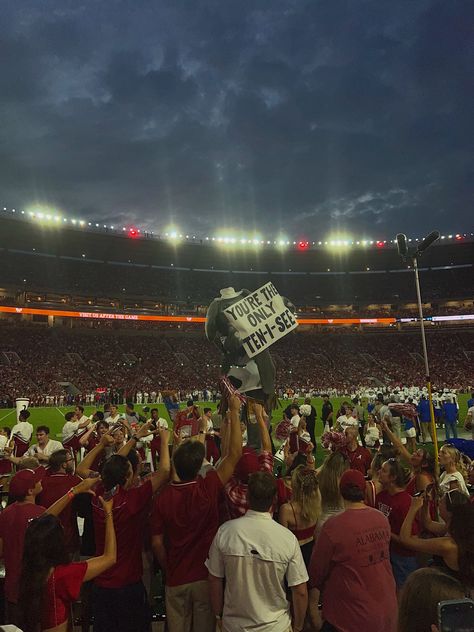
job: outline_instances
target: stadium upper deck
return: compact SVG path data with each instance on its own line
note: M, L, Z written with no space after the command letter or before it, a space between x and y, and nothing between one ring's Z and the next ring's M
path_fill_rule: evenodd
M393 306L415 300L413 280L406 265L402 263L393 244L380 243L378 247L365 248L340 245L329 248L241 248L212 242L186 241L177 243L96 232L81 231L62 226L43 226L2 216L0 220L0 287L16 293L28 291L111 298L151 298L156 301L205 305L224 286L255 288L269 279L298 306L315 306L339 304L360 306L369 303L386 303ZM447 299L471 299L474 295L474 242L464 240L457 242L442 242L426 252L420 264L424 299L429 302Z

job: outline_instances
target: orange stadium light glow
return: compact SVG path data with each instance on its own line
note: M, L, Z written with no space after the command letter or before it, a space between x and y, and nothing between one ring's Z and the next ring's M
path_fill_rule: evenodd
M85 312L62 310L17 307L13 306L0 306L0 313L9 313L16 314L52 316L69 318L122 320L179 323L205 323L207 319L203 317L185 316L168 316L133 314L124 314L105 312ZM324 324L337 325L360 324L392 324L396 322L396 318L363 318L359 319L355 318L349 319L340 318L330 319L312 319L298 318L298 323L302 325L313 325Z

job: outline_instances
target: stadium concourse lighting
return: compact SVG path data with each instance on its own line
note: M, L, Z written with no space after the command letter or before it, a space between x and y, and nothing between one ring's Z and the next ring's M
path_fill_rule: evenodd
M434 450L435 460L437 471L439 467L438 443L434 412L430 374L423 314L420 285L418 267L418 259L430 246L440 238L440 233L437 231L433 231L414 249L408 247L406 235L401 233L396 236L398 251L399 254L406 263L412 262L415 275L415 281L422 342L427 387L428 393L432 436L434 444ZM409 238L408 242L412 241Z

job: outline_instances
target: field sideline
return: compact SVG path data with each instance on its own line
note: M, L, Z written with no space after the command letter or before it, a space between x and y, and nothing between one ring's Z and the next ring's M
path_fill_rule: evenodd
M64 422L64 413L75 408L72 406L58 408L54 407L30 408L31 416L29 420L35 427L41 424L46 425L50 428L51 438L56 438L61 432ZM12 427L16 423L15 416L15 409L0 409L0 425ZM467 412L467 404L470 394L459 394L458 399L460 408L459 413L460 427L462 429ZM320 419L322 402L322 398L315 398L311 401L317 412L316 431L315 433L317 437L321 436L323 430L321 418ZM283 410L291 401L290 400L280 400L282 408L277 409L273 415L273 424L280 422ZM158 404L156 405L148 404L149 407L157 407L159 410L159 415L169 421L169 418L164 404ZM340 404L348 398L336 397L331 399L336 413ZM202 407L206 406L215 410L216 404L209 402L198 402L198 405ZM90 415L95 408L91 406L85 406L85 414ZM135 410L141 415L143 406L135 404ZM125 407L121 405L118 410L123 411ZM181 403L181 407L185 408L185 403ZM302 398L299 403L304 403Z

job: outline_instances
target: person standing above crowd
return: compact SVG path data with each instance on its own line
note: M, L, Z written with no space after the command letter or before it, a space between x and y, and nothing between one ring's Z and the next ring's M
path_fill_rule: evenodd
M340 479L340 490L344 503L344 511L326 521L314 547L309 571L309 609L314 630L349 632L360 630L367 632L395 632L397 617L397 604L395 584L390 563L390 549L391 531L387 518L378 511L365 505L365 479L361 472L354 470L347 470ZM321 594L323 605L322 613L317 609Z
M272 518L273 507L276 495L276 480L270 472L255 472L250 475L248 483L248 496L249 508L244 516L224 523L219 529L212 543L206 564L209 571L210 596L215 617L226 632L239 632L246 630L281 632L302 632L308 602L307 585L308 576L297 539L289 530L276 523ZM293 614L293 622L286 594L286 585L290 589ZM198 632L204 628L180 628ZM210 629L214 630L215 622Z
M214 632L215 620L210 605L205 561L213 538L219 525L219 506L223 500L224 487L231 477L242 453L242 447L239 416L240 400L235 395L229 399L230 419L228 430L228 449L215 470L210 469L204 477L198 475L205 455L204 443L207 429L207 419L202 417L198 439L185 439L173 453L174 480L162 490L155 503L152 519L152 547L156 558L165 574L166 582L165 596L168 628L170 632Z

